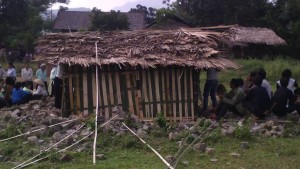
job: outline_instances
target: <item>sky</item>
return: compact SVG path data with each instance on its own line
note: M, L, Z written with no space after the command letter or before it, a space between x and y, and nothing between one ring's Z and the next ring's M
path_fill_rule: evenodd
M91 8L95 7L102 10L103 11L109 11L118 7L120 7L126 4L137 2L146 1L150 2L148 1L157 1L155 0L70 0L70 2L68 6L66 7L70 8L74 8L83 7L93 9ZM61 6L66 6L62 4L55 4L53 7L53 9L58 9L60 5ZM163 0L159 0L161 1Z

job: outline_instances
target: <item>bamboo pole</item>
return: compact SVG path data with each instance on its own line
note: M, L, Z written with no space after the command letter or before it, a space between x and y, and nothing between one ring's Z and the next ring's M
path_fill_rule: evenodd
M138 138L139 138L140 141L148 146L161 160L166 164L169 169L174 169L160 154L153 148L148 144L140 137L134 132L123 122L122 121L122 125L127 128L130 132Z
M77 120L79 119L71 119L73 120L69 120L55 124L42 128L37 129L32 131L29 131L25 133L21 134L8 138L0 140L0 142L8 141L9 140L20 137L26 135L28 135L35 132L43 130L47 128L52 128L52 127L66 123L69 123Z
M93 153L93 164L96 165L96 150L97 136L98 132L97 134L97 123L99 122L97 122L99 107L99 89L98 82L99 84L98 79L98 65L96 64L96 83L97 99L96 107L95 120L95 134L94 138ZM98 52L97 43L99 42L95 42L96 56L96 62L97 64L98 62Z
M49 151L51 149L62 142L67 139L82 128L84 125L82 125L82 126L78 128L78 129L71 133L61 140L48 148L46 150L42 151L38 154L31 158L16 166L11 169L22 168L23 165L31 161L41 155L45 152Z

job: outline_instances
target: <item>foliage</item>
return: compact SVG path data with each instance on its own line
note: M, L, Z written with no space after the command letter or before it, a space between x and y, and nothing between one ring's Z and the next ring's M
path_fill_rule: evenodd
M140 12L144 13L145 17L145 20L146 24L150 24L154 22L156 17L156 13L157 9L151 7L147 8L146 6L143 6L139 4L135 6L137 7L135 8L131 8L129 12Z
M167 121L165 117L163 112L159 112L157 115L156 119L155 120L155 121L159 127L164 128L167 126Z
M103 12L100 10L96 8L95 7L92 11L91 18L92 16L92 23L91 30L121 30L128 29L129 24L127 18L127 16L119 11L112 11L108 13L107 12Z
M36 38L40 35L41 31L44 27L44 21L41 16L51 4L59 2L60 3L68 3L68 0L43 0L39 1L35 0L0 0L0 21L1 19L0 26L0 46L14 50L33 51L35 44Z

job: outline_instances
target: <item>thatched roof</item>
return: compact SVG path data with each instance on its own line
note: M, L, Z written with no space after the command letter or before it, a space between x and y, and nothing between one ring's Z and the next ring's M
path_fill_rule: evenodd
M77 30L84 29L88 30L91 26L91 11L60 11L58 14L54 24L54 30ZM145 28L144 14L140 12L123 12L127 17L129 25L129 29L132 30L137 30Z
M74 33L71 35L67 33L51 34L44 36L40 38L38 48L40 57L44 60L51 62L57 60L62 63L65 63L70 65L77 64L85 66L89 66L94 64L103 65L115 64L122 65L129 65L135 67L140 66L144 68L162 66L171 66L171 65L192 67L196 69L213 68L225 69L230 68L238 69L239 66L231 61L218 55L219 42L226 43L233 45L241 45L250 43L274 45L283 44L286 42L276 35L272 30L260 28L248 28L236 26L224 27L219 27L184 29L168 31L162 30L119 31L107 32L96 32ZM98 48L98 53L99 61L96 60L95 43L97 42ZM264 31L268 37L263 36ZM254 33L257 29L257 34Z
M94 64L103 65L115 64L122 65L129 65L134 67L139 66L145 68L161 66L170 66L172 65L192 67L196 69L209 68L217 68L221 69L234 68L238 70L239 66L228 59L216 56L217 52L217 44L212 40L191 35L185 33L180 30L176 31L150 31L144 30L142 31L130 31L98 32L74 33L71 35L67 33L52 34L41 37L37 48L40 58L49 62L53 62L54 60L71 65L76 64L87 66ZM98 57L100 58L97 63L95 56L95 42L98 42Z
M229 45L230 46L245 46L248 44L271 45L274 46L278 45L282 45L286 44L285 40L284 40L278 36L275 32L270 29L265 28L245 27L240 26L236 25L229 25L227 26L203 27L190 29L184 29L184 31L188 32L193 35L200 37L211 38L218 41L218 40Z

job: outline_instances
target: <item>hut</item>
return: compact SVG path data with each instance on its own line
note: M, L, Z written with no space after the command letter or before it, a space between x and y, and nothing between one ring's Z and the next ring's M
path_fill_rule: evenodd
M218 40L224 42L229 42L232 34L219 34L215 32L208 33L200 29L180 29L175 31L155 30L123 31L105 32L91 32L67 34L66 33L52 34L41 37L37 47L39 52L38 57L49 62L57 61L68 66L68 70L64 82L64 95L63 104L66 111L74 113L79 113L83 111L93 112L98 104L101 115L111 116L113 106L120 106L126 111L130 112L145 120L153 120L158 113L162 112L168 120L190 120L194 118L199 111L200 85L199 75L201 70L207 68L230 69L239 69L240 66L220 55L218 50L219 46ZM97 104L96 77L99 81L99 103ZM95 69L97 65L100 69L97 78L95 75ZM97 61L96 54L99 58Z

